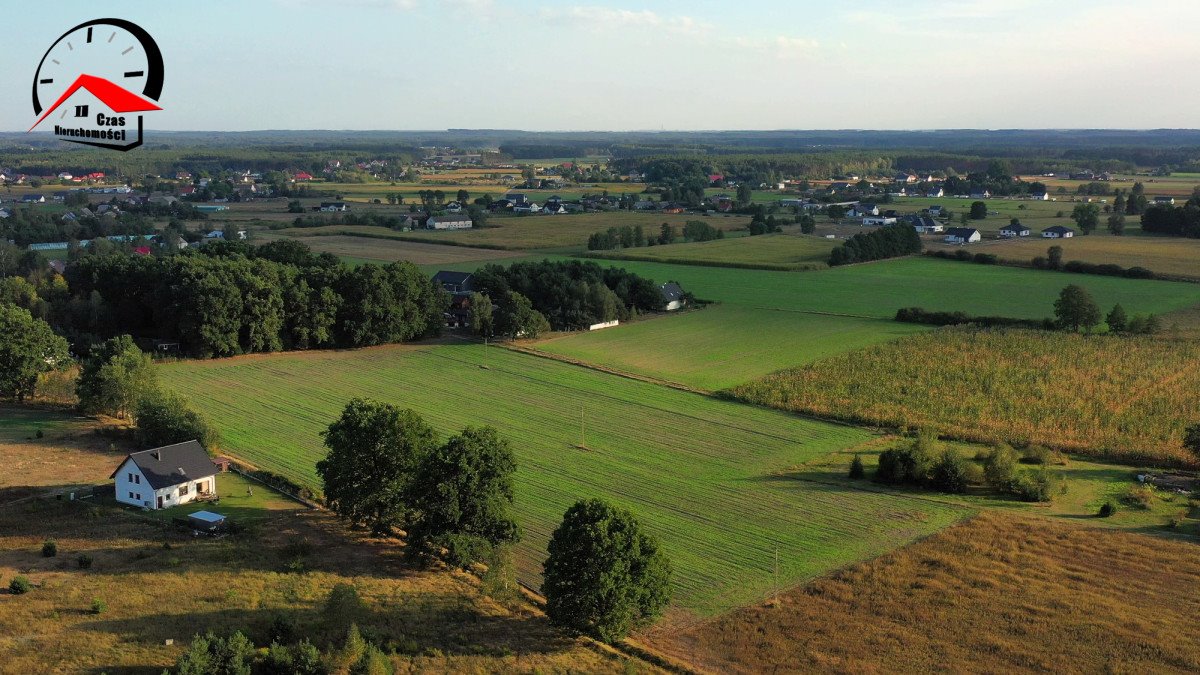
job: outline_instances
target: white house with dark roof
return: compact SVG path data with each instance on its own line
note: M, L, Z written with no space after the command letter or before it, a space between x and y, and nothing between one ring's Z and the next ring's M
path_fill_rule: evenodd
M1042 238L1070 238L1074 236L1074 230L1064 226L1053 226L1042 230Z
M670 282L659 285L659 289L662 296L664 311L674 311L683 307L686 302L685 294L680 285L674 282Z
M1031 228L1025 225L1019 223L1015 224L1008 224L999 229L999 234L1001 238L1012 238L1025 237L1029 236L1031 232Z
M981 239L981 234L977 229L969 228L955 227L947 230L944 239L944 243L955 244L963 244L979 242Z
M115 495L118 502L148 509L161 509L188 503L200 497L216 493L215 476L220 470L197 440L193 440L173 445L132 453L127 456L110 477L115 480Z

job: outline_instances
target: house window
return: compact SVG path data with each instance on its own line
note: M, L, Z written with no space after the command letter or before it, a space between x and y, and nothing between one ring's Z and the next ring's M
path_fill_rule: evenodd
M185 483L180 486L179 490L179 494L181 497L187 495L189 490L189 485Z
M128 493L130 499L137 499L137 497L135 497L135 495L132 491Z
M140 474L135 474L133 477L134 481L136 484L140 484Z

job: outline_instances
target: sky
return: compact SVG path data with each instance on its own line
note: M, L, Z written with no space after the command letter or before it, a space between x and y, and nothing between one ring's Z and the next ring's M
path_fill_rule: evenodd
M162 111L147 115L147 128L174 130L351 129L432 130L454 128L573 130L1052 128L1195 128L1200 90L1191 80L1200 54L1193 27L1200 22L1200 3L1193 0L924 0L788 1L422 0L215 0L200 2L59 0L52 3L6 2L0 12L6 31L0 65L0 131L25 131L35 121L29 90L39 61L57 37L83 21L114 16L135 22L155 36L165 59Z

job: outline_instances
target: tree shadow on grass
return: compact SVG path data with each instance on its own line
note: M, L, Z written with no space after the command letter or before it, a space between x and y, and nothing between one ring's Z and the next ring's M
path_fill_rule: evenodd
M205 611L155 614L125 619L106 619L101 617L79 624L78 629L124 636L146 645L164 645L167 639L185 647L195 635L211 631L218 635L227 635L239 630L258 646L268 646L272 638L272 624L282 617L295 627L295 640L308 639L323 650L341 645L351 622L358 625L363 634L386 649L414 656L435 648L447 655L555 654L577 647L577 642L553 628L543 616L530 613L502 615L485 614L477 610L469 600L460 596L430 593L405 596L406 602L381 609L344 613L334 618L326 616L322 605L314 605L296 609L270 610L224 609ZM120 667L92 668L93 673L127 671ZM185 606L188 600L181 597L180 604Z

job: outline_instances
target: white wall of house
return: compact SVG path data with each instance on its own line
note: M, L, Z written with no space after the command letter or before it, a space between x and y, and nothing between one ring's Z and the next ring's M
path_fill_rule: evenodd
M189 503L195 500L201 495L215 492L215 476L209 476L154 490L134 462L127 459L116 474L116 498L118 502L150 509L157 509L160 496L162 500L162 508L166 508Z
M136 465L131 460L126 459L117 472L115 478L115 495L118 502L136 506L154 508L156 497L154 490Z
M678 300L671 300L666 306L666 311L674 311L679 309L683 306L682 301Z

